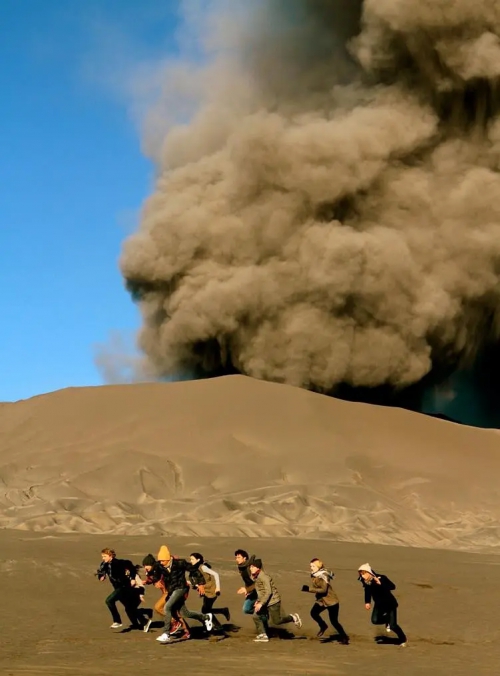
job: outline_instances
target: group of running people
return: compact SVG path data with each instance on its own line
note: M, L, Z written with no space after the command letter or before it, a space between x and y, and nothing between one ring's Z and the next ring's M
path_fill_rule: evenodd
M146 587L151 584L161 592L154 609L164 622L164 631L156 640L163 645L190 638L189 620L199 621L208 634L222 632L219 616L230 622L230 610L226 607L214 607L221 593L220 576L199 552L192 553L187 560L172 555L167 546L162 544L156 558L150 553L143 559L142 566L135 565L129 560L117 558L114 549L104 548L101 553L102 561L96 574L100 581L110 580L113 590L105 600L112 617L111 629L119 629L123 627L117 601L123 605L131 626L124 630L139 629L148 632L153 619L153 609L143 608ZM243 614L252 615L256 629L255 643L269 642L269 627L293 623L298 629L303 625L298 613L284 614L281 604L281 596L271 576L264 569L262 560L255 556L250 556L245 550L239 549L234 554L237 567L242 579L242 584L237 593L244 596ZM393 593L395 586L387 576L376 573L367 562L358 568L358 579L362 583L366 610L372 610L371 623L394 633L400 646L406 646L407 638L398 623L397 615L398 603ZM326 613L340 643L347 645L350 639L339 621L339 599L332 585L334 573L326 568L321 559L315 558L310 561L310 583L302 586L302 592L314 595L314 602L309 615L319 626L318 637L323 637L328 627L322 613ZM188 609L186 602L191 589L202 598L202 606L199 612ZM383 642L385 637L377 635L374 640ZM142 567L146 571L143 577L138 573Z

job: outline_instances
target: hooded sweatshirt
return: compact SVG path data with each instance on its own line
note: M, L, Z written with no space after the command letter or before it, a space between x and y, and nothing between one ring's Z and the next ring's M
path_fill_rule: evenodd
M360 576L359 579L363 585L364 591L365 603L369 604L373 601L374 604L380 611L385 612L398 608L398 603L392 592L396 587L394 583L385 575L380 575L372 570L372 574L380 580L380 585L373 579L367 582Z

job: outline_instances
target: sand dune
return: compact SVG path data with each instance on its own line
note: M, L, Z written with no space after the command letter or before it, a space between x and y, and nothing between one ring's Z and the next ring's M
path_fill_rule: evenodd
M461 426L401 410L344 402L300 389L236 376L204 381L70 389L0 407L0 527L51 532L190 535L205 536L273 536L328 537L335 540L463 549L497 546L500 541L500 495L497 485L500 472L500 437L496 432Z

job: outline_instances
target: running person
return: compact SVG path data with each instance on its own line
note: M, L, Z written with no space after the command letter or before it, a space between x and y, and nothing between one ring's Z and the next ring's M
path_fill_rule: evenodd
M186 578L186 573L189 569L189 565L187 561L173 557L166 546L162 546L158 554L158 561L157 572L161 574L165 588L169 591L164 609L165 615L164 631L162 635L155 639L164 645L172 641L170 634L170 628L173 612L178 611L182 617L189 619L194 619L203 624L209 633L213 627L213 617L211 613L203 614L191 611L186 607L185 603L189 589ZM203 583L203 577L198 578L199 585Z
M407 638L404 632L398 623L397 618L398 601L391 592L397 588L394 583L387 577L374 572L369 563L367 563L360 566L358 570L359 577L364 589L365 606L368 611L373 607L371 619L372 624L377 625L384 625L396 634L399 640L399 645L403 647L407 646ZM375 640L382 641L382 637L376 636Z
M245 600L243 604L242 610L244 614L252 615L254 612L254 607L257 600L257 594L255 590L255 583L249 570L250 562L255 557L249 557L249 554L245 550L239 549L235 551L235 560L244 585L238 589L237 593L241 595L245 595Z
M299 629L303 624L298 614L293 614L283 615L281 607L281 597L275 585L273 580L263 569L263 565L260 559L254 558L251 562L249 567L252 577L255 582L255 589L257 593L257 601L255 604L253 617L257 632L254 642L268 642L269 638L267 634L267 629L269 624L277 626L290 623L294 623Z
M338 619L340 606L338 597L331 584L334 577L334 573L326 569L322 561L316 558L310 561L311 581L311 585L304 585L301 591L315 594L315 600L310 613L312 618L319 626L318 638L323 636L327 629L328 625L321 616L324 611L327 611L330 622L339 635L341 643L347 645L350 640Z
M96 574L100 582L104 582L108 578L114 590L106 598L105 603L111 614L113 621L111 628L116 629L123 627L120 614L117 607L117 602L121 602L124 607L131 624L131 628L137 629L142 627L137 611L140 601L137 594L133 589L132 582L136 576L136 568L131 561L123 559L118 559L114 550L110 548L104 548L101 552L102 561Z
M190 555L191 566L189 576L191 584L194 588L198 588L203 600L201 611L202 614L212 613L214 615L223 615L228 623L230 619L230 612L227 607L217 608L213 608L214 603L220 595L221 591L219 573L212 569L200 553L195 552ZM199 580L199 573L203 578L204 584L200 585L197 581L196 574Z

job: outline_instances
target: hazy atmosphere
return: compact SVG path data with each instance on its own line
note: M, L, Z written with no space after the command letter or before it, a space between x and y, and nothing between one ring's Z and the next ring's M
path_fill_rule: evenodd
M3 111L0 207L8 227L2 229L0 248L4 257L0 302L6 328L1 337L2 400L13 400L66 386L151 379L181 379L237 372L354 399L404 405L484 426L500 426L497 397L499 228L497 199L499 158L497 104L499 8L493 2L458 2L444 12L447 2L312 0L272 0L250 4L218 0L173 2L89 2L70 12L63 3L41 4L28 0L24 12L10 0L2 5L3 81L7 104ZM32 185L32 200L25 200L23 190Z

